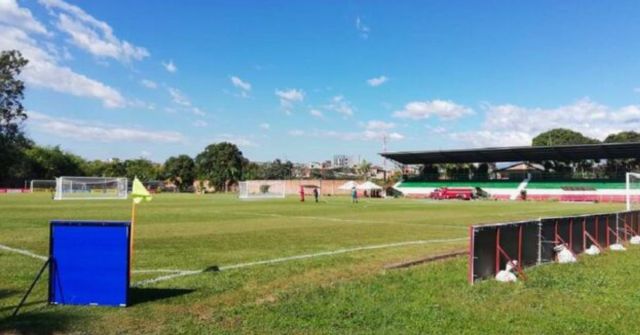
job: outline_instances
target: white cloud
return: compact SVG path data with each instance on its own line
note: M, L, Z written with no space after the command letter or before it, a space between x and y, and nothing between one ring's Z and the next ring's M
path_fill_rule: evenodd
M579 100L572 104L554 108L524 107L509 104L484 106L485 114L485 119L479 131L457 132L451 134L452 139L468 144L480 146L530 145L533 137L542 132L555 128L566 128L583 133L584 135L602 140L609 134L627 130L637 130L640 126L640 105L631 105L615 108L599 104L587 98Z
M369 130L387 130L395 128L396 125L393 123L376 120L370 120L365 124L365 128Z
M442 119L456 119L466 115L474 114L472 109L447 100L433 100L431 101L414 101L406 104L403 110L396 111L393 113L393 117L413 119L413 120L426 119L432 116L437 116Z
M250 139L246 137L241 135L227 134L222 134L215 138L216 143L217 142L227 142L232 143L238 146L251 147L256 147L258 146L255 142Z
M319 118L323 118L324 116L324 115L320 110L314 109L312 109L308 112L314 117Z
M158 87L157 83L151 80L147 79L142 79L141 82L142 85L150 89L155 89Z
M49 33L43 24L36 20L29 9L25 8L19 6L16 0L0 0L0 23L15 27L27 32L48 35Z
M388 81L388 79L387 77L383 75L383 76L372 78L367 80L367 83L369 86L376 87L381 85Z
M271 129L270 128L270 124L268 123L262 123L258 126L262 129L267 130Z
M175 88L170 87L166 89L169 93L171 97L173 102L179 105L185 106L186 107L190 107L191 105L191 101L179 90Z
M357 16L355 22L356 29L360 34L360 35L363 39L367 39L369 35L370 31L370 30L369 26L365 25L364 23L359 16Z
M306 131L298 129L289 131L288 134L294 137L308 137L330 139L336 139L344 141L354 141L358 140L363 141L380 141L385 138L389 140L401 140L405 138L405 136L397 132L389 131L395 127L395 124L376 120L372 120L365 123L360 124L360 127L365 128L361 131L348 131L322 130L315 129Z
M121 40L114 35L113 30L106 22L97 19L87 13L82 9L61 0L39 0L39 2L47 8L51 14L57 18L56 28L68 35L71 43L97 57L104 58L112 58L122 62L129 62L132 60L140 60L149 56L149 52L144 48L136 46L126 41Z
M291 114L291 110L295 103L302 102L304 99L305 94L304 91L297 89L287 89L283 90L276 90L275 95L279 97L280 104L287 114Z
M230 79L233 85L234 86L246 92L251 91L251 84L240 79L239 77L235 76L231 76Z
M302 90L294 89L290 89L286 90L276 90L275 93L280 99L282 104L286 103L289 103L300 102L304 100L304 93Z
M83 121L51 117L47 115L31 111L29 111L30 121L29 127L33 127L40 132L64 138L71 138L81 141L104 142L122 142L126 143L135 142L168 143L177 143L185 141L184 137L181 133L169 131L146 130L133 128L127 128L109 125L107 126Z
M34 86L44 87L58 92L70 94L75 96L99 99L106 108L119 108L127 105L122 95L115 89L98 81L77 73L67 67L59 65L55 55L46 51L24 31L18 28L0 25L0 50L18 49L29 61L23 72L23 77L26 82Z
M348 101L341 95L337 95L339 96L334 96L329 104L325 106L328 110L331 110L341 114L346 117L352 116L354 111L352 104Z
M209 124L206 121L202 120L197 120L193 122L193 126L201 128L204 127L205 127Z
M177 72L177 68L175 64L174 64L172 60L168 60L170 61L166 63L164 62L162 62L162 64L166 71L173 73Z
M198 107L194 107L193 109L192 107L192 111L194 115L200 116L204 116L207 114L199 108Z

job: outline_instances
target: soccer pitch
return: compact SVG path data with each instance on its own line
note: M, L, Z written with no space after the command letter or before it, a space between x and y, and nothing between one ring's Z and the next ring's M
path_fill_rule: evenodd
M467 248L468 225L552 216L614 211L622 209L623 204L569 204L549 202L434 201L402 199L363 199L355 205L347 197L324 197L320 203L289 198L281 200L241 201L231 195L158 194L153 201L139 206L136 226L132 305L126 308L46 306L46 278L39 284L18 318L8 318L42 263L41 259L0 248L0 332L177 333L343 333L396 332L473 333L480 330L496 333L512 330L522 333L550 332L568 329L601 332L625 332L633 330L633 319L623 313L640 307L633 281L640 277L630 274L640 252L634 249L622 254L608 254L563 268L553 265L530 269L530 282L504 286L490 281L471 287L466 282L466 257L400 270L384 270L385 265ZM4 195L0 200L0 245L44 255L48 253L49 221L53 219L93 220L129 220L131 203L127 201L52 201L49 194ZM608 318L601 317L612 306L622 310ZM571 308L584 309L586 314L574 315ZM625 270L625 276L604 273L608 266L613 274ZM554 317L561 317L564 325L551 322ZM220 271L201 271L216 267Z

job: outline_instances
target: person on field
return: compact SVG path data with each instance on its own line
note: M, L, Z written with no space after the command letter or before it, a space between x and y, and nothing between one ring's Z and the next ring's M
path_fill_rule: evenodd
M319 199L319 192L318 188L314 188L313 190L313 194L315 199L315 202L318 203Z
M300 192L299 190L300 196L300 201L303 202L305 201L305 197L304 188L303 186L300 186Z
M352 203L358 203L358 196L357 191L355 187L352 187L352 191L351 193L352 199Z

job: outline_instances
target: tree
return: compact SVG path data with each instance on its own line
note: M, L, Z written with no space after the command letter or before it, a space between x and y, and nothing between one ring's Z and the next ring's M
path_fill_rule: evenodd
M557 128L542 133L533 138L532 142L532 146L544 146L567 145L592 144L601 143L597 139L589 138L578 132L572 130L561 128Z
M636 159L612 159L607 161L605 168L606 174L611 177L618 178L622 178L627 171L638 170L640 167L640 162ZM624 131L616 134L611 134L606 137L604 141L606 143L621 143L640 142L640 133L633 131Z
M283 163L280 159L276 159L271 163L267 164L265 168L264 175L265 179L272 180L279 180L290 179L293 174L294 167L292 162L288 161Z
M35 179L53 179L60 176L78 176L83 175L83 168L84 160L80 157L61 150L59 146L49 147L34 146L31 148L27 149L25 153L28 160L28 164L30 168L30 178Z
M140 158L141 159L127 160L124 162L125 170L125 176L129 179L133 179L136 177L143 182L157 180L160 174L160 167L152 162L146 159Z
M357 167L356 169L359 176L365 179L367 179L369 173L371 169L372 165L371 163L365 160L363 160Z
M615 134L611 134L606 137L604 141L604 143L621 143L640 142L640 133L638 133L634 131L625 131Z
M20 168L21 162L24 162L24 155L23 150L31 146L32 142L25 137L20 127L22 123L27 117L22 104L24 97L24 83L18 77L24 67L28 62L19 51L13 50L11 51L2 51L0 54L0 163L0 181L6 181L8 178L17 174L15 170Z
M222 143L212 144L206 147L203 152L198 155L195 160L196 169L199 178L207 180L217 191L222 190L227 191L230 184L237 182L242 179L243 166L244 158L242 153L233 143L223 142Z
M542 133L533 138L532 142L532 146L544 146L567 145L594 144L601 143L596 139L587 137L580 133L572 130L561 128L557 128ZM586 169L590 169L594 164L594 160L581 160L579 161L565 163L557 161L553 161L541 162L547 170L551 169L562 177L564 178L573 176L575 170L580 169L583 173Z
M180 155L176 157L170 157L164 164L164 173L165 177L172 181L180 191L186 191L188 187L192 186L196 176L195 164L193 159L187 155Z

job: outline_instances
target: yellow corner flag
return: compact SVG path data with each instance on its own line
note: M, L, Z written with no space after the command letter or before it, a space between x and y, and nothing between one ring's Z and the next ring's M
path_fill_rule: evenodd
M143 200L146 201L151 201L152 197L148 190L146 189L140 180L136 177L133 182L132 190L131 195L134 203L137 204L141 203Z

